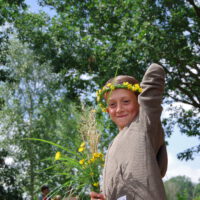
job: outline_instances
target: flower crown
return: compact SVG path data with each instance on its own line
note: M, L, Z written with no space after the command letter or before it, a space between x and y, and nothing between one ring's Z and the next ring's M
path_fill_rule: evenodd
M104 94L107 92L112 91L116 89L127 89L134 92L139 93L140 93L142 92L142 88L138 85L140 84L131 84L127 82L123 82L122 84L115 84L117 85L110 83L106 84L104 87L96 92L97 100L97 101L103 112L106 112L107 105L105 100L104 98Z

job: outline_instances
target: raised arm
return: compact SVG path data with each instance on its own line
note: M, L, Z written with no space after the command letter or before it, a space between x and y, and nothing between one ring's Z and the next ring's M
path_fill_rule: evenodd
M164 88L164 81L165 75L164 70L160 65L156 64L151 64L149 68L147 70L145 74L141 83L141 87L143 88L143 92L139 95L139 104L143 107L152 112L152 111L160 109L162 110L161 105Z
M142 81L141 86L143 89L142 93L139 95L139 99L140 109L141 115L140 116L142 121L144 120L145 124L144 126L151 142L151 146L153 147L158 165L160 169L161 174L162 178L165 174L167 169L167 155L166 148L164 140L164 134L161 123L160 118L160 117L162 110L162 105L161 107L163 93L164 89L164 70L160 65L156 64L152 64L147 70L144 76Z

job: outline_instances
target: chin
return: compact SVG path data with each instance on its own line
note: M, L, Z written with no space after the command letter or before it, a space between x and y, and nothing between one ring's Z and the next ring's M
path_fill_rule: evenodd
M131 121L127 123L119 124L117 125L119 129L120 130L121 130L125 127L129 125L132 121Z
M118 125L118 129L121 130L125 127L127 126L123 124L124 125Z

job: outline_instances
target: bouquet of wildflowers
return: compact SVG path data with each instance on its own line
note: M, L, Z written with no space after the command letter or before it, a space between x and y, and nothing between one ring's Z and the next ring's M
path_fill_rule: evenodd
M55 175L64 176L66 181L60 188L65 188L66 196L71 197L78 196L79 199L85 199L89 192L92 191L100 192L100 179L104 162L104 155L99 150L99 141L100 135L97 129L97 123L95 117L96 114L94 110L86 110L84 107L83 110L79 125L80 141L77 147L76 151L72 151L64 147L53 142L39 139L33 139L48 143L55 146L59 149L63 149L61 151L57 151L53 160L53 165L49 168L54 169ZM59 188L56 188L51 195L52 196L59 192Z
M97 125L95 117L95 111L91 110L87 111L84 107L83 109L84 111L81 117L79 125L79 132L82 140L75 154L74 158L69 158L71 157L63 155L59 152L56 152L55 159L61 167L66 166L68 173L66 174L69 178L65 185L71 187L71 192L81 196L81 194L91 191L100 192L100 177L102 170L104 162L104 155L98 150L99 140L100 135L97 130ZM70 175L69 173L70 170Z

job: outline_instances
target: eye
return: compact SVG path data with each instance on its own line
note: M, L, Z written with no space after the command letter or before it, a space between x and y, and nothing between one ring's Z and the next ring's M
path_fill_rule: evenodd
M124 105L125 104L127 104L131 101L129 100L123 100Z
M116 105L116 103L109 103L108 106L112 108L114 108Z

